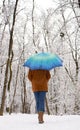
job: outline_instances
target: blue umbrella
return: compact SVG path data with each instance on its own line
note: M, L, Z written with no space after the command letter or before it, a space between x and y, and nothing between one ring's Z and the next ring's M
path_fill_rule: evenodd
M41 52L43 53L38 53L32 56L28 59L26 60L23 66L28 67L32 70L38 70L36 69L47 70L51 70L53 68L58 67L63 65L63 61L59 58L60 57L55 54L47 53Z

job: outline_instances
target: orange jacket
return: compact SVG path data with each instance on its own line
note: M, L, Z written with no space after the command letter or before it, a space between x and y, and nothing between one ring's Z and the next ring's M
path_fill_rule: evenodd
M28 77L32 84L32 88L33 92L40 91L48 91L48 81L50 78L50 72L46 70L29 70L28 75Z

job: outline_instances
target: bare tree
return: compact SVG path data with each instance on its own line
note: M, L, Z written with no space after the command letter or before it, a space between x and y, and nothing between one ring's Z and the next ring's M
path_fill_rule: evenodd
M78 0L78 3L80 9L80 0Z
M73 84L75 88L75 107L74 111L75 113L78 112L79 108L79 102L78 98L79 94L78 95L79 88L78 84L79 80L78 82L79 68L80 70L79 65L79 53L78 40L77 41L78 36L79 28L78 29L79 25L79 19L78 19L76 11L72 4L71 0L70 1L70 2L72 9L73 13L74 11L75 19L75 25L76 27L76 22L78 27L76 28L73 34L75 34L74 43L72 43L71 38L71 37L68 32L67 30L65 17L64 14L63 7L62 10L62 16L64 23L65 32L67 36L69 45L70 46L72 58L74 62L75 66L75 67L74 71L75 75L71 72L73 70L70 70L71 68L70 69L66 67L65 68L66 71Z
M19 0L16 0L16 1L13 14L13 19L12 26L10 32L10 37L9 44L8 57L6 64L5 76L3 90L2 98L1 103L0 111L0 115L3 115L5 102L6 90L7 88L9 92L10 90L10 85L12 77L12 69L11 68L13 56L14 55L13 52L13 48L12 50L13 46L13 35L15 22L16 16L17 7L18 3Z
M33 42L34 46L36 46L35 43L35 31L34 18L34 14L35 4L35 0L33 0L32 7L32 30L33 38Z

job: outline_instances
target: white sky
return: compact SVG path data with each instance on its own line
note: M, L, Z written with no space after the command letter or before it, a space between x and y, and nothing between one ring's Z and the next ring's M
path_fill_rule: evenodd
M52 1L54 0L35 0L38 5L42 8L54 7L52 8L54 8L56 4L56 3ZM55 4L54 5L54 3L55 3Z

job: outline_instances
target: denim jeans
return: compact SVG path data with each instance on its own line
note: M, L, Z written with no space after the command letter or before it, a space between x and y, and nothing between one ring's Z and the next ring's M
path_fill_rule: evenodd
M36 102L36 106L37 112L41 111L44 112L45 110L45 102L46 92L44 91L40 91L38 92L34 92L34 94Z

